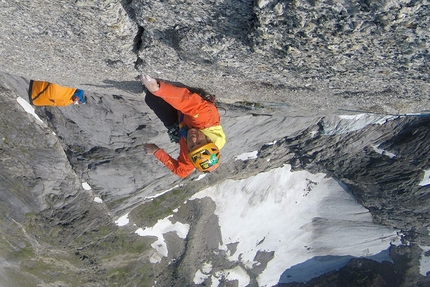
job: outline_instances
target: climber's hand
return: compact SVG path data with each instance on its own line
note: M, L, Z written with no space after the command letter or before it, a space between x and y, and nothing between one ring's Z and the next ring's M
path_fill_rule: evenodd
M139 78L141 82L148 90L148 91L152 93L158 91L159 89L159 85L157 81L153 78L148 75L140 75Z
M156 145L152 143L148 143L144 144L144 150L146 153L147 154L152 155L157 152L160 148Z

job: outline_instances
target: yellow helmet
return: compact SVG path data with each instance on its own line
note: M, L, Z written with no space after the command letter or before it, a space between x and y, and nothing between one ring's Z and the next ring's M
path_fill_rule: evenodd
M188 153L188 157L195 167L199 170L203 172L210 172L214 170L219 166L220 162L220 152L217 146L214 143L210 142Z

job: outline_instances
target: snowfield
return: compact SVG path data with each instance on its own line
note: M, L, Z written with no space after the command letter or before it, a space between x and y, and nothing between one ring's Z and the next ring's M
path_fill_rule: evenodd
M251 269L253 265L258 264L254 259L259 251L274 252L274 258L270 260L265 270L257 278L260 286L272 286L278 283L283 272L289 268L318 256L340 256L371 257L389 248L391 244L399 243L399 237L396 230L374 224L370 213L358 203L333 179L323 174L312 174L306 171L290 172L290 165L246 179L237 181L228 180L221 184L204 190L196 194L192 199L209 197L216 202L216 214L219 218L224 246L219 248L227 251L226 244L238 243L236 252L230 255L229 260L242 263L247 269ZM240 278L238 286L245 286L250 282L246 270L227 270L229 274L237 271L236 279Z
M259 286L272 286L280 282L291 282L297 280L308 280L324 273L338 268L347 263L346 257L371 257L375 260L375 255L382 254L393 244L400 244L397 230L372 223L371 214L343 189L334 179L322 174L312 174L306 171L291 172L290 166L286 166L242 180L227 180L221 184L206 189L194 195L190 200L194 200L209 197L216 203L216 214L219 219L223 244L219 249L227 252L228 260L242 263L229 270L213 271L211 262L207 262L195 273L194 284L200 284L210 277L213 286L218 286L220 279L237 280L240 286L246 286L251 282L247 270L262 264L254 259L259 252L273 253L273 258L268 263L266 268L257 278ZM158 239L152 244L154 252L150 262L157 263L169 254L163 234L173 231L181 238L186 238L190 225L177 222L173 224L168 217L158 221L153 227L138 227L135 233L141 236L153 236ZM288 281L280 277L287 269L307 263L312 265L312 272L307 268L301 271L289 272ZM333 260L328 264L322 260L318 266L318 258L325 256L339 256L339 260ZM115 222L118 226L129 224L127 213ZM238 242L236 251L231 255L226 245ZM380 260L390 260L386 253Z

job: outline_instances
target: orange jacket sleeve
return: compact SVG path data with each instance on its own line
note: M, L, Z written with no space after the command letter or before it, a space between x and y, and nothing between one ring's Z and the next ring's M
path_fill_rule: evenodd
M180 152L179 156L177 160L173 159L170 155L160 148L154 155L160 161L175 174L182 178L185 178L193 172L195 168L187 156L188 152L185 139L182 137L179 143L180 145Z
M178 111L182 112L185 116L185 124L190 127L201 129L208 128L208 127L220 125L220 119L218 111L215 105L204 100L198 94L190 92L187 88L178 87L164 82L160 82L160 89L153 94L161 98L162 98Z

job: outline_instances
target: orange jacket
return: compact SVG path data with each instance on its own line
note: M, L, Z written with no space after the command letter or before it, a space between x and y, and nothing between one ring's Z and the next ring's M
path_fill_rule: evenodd
M202 129L220 125L220 117L217 109L215 105L203 99L197 94L191 93L188 89L174 86L164 82L160 82L160 89L153 94L163 99L180 112L178 112L178 118L181 118L182 113L184 116L181 125L190 128ZM177 175L184 178L191 174L195 168L187 156L188 154L188 150L185 137L181 137L179 142L180 146L180 150L179 157L175 160L168 154L164 150L160 149L154 154L164 165Z
M75 88L64 87L59 85L47 82L41 81L35 81L31 80L30 83L29 92L31 103L36 106L65 106L73 104L72 96L73 96L76 90Z

